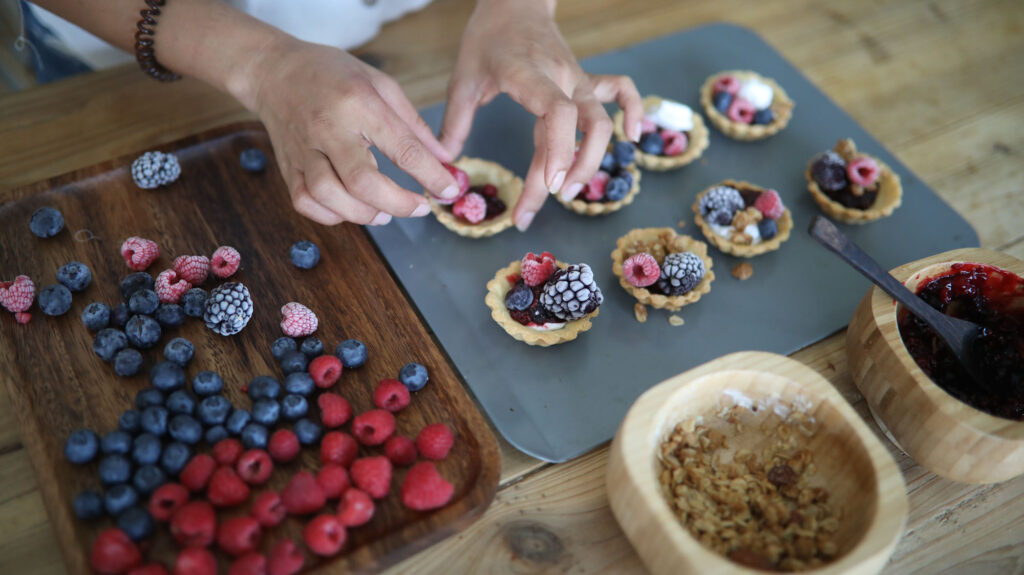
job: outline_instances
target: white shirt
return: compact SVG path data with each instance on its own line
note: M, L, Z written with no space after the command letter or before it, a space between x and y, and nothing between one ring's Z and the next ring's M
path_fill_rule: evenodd
M426 6L432 0L224 0L237 8L302 40L348 49L361 45L376 36L383 24ZM135 60L134 56L116 48L81 28L33 4L31 8L41 23L49 27L71 52L95 70ZM140 0L140 11L145 4Z

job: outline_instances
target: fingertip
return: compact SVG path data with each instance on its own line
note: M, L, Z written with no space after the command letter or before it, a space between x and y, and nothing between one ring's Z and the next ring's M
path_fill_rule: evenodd
M516 219L515 224L518 231L525 232L530 226L537 212L526 210L528 211L521 212Z
M423 217L430 213L431 209L429 203L420 203L414 210L409 217L416 218Z

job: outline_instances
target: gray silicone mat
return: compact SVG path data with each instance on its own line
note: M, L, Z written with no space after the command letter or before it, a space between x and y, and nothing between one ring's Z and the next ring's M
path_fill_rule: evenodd
M583 61L588 73L629 73L642 94L656 94L681 101L699 110L698 91L706 76L726 69L751 69L778 80L797 104L788 129L766 140L749 144L729 140L712 128L711 145L699 162L669 173L644 172L638 200L618 213L598 218L578 216L550 199L525 235L513 229L486 240L463 239L445 229L431 217L396 222L369 232L497 429L516 447L533 456L557 463L575 457L610 439L631 403L645 390L671 376L725 354L740 350L761 350L789 354L844 328L868 286L867 281L818 245L805 232L817 209L806 189L803 172L810 157L832 146L839 137L853 137L859 148L884 160L902 176L905 201L892 217L864 226L844 226L845 232L888 267L954 248L979 245L973 228L755 33L732 25L716 24L677 33ZM716 275L710 293L681 312L686 325L672 328L664 311L652 310L646 325L634 321L634 300L619 286L611 270L610 254L617 238L634 227L674 227L682 219L688 223L681 231L701 238L690 209L697 192L725 178L743 179L778 190L793 214L796 229L780 250L753 259L754 277L739 283L729 272L739 260L711 249ZM484 301L485 285L497 269L528 252L552 251L561 261L591 263L606 298L592 329L572 342L545 349L528 346L510 338L492 319ZM464 154L496 161L524 176L532 154L532 117L504 96L480 110ZM422 111L425 118L436 130L443 116L443 104ZM384 169L402 185L419 189L411 179L383 161Z

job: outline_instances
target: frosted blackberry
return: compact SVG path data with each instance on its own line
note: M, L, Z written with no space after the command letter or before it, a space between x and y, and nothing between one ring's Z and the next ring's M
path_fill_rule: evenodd
M708 191L699 201L700 214L709 222L725 226L730 224L735 213L745 207L744 201L740 193L736 189L726 186L718 186Z
M585 264L578 264L556 271L546 283L540 297L540 305L547 311L561 320L570 321L579 319L596 310L603 301L603 295L594 280L593 273L589 265Z
M181 169L178 160L173 154L167 154L157 151L144 153L132 163L131 172L134 181L141 189L154 189L160 186L172 183L181 175Z
M204 318L207 327L219 334L226 336L234 335L239 332L247 325L253 314L253 303L249 291L243 284L235 282L229 282L221 285L211 291L207 300Z
M706 270L704 263L700 257L690 252L667 254L661 267L661 274L657 284L660 291L665 295L674 296L682 295L691 291L705 276Z

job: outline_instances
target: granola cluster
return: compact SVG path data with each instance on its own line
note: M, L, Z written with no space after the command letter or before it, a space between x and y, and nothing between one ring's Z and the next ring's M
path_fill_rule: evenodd
M659 266L663 264L666 256L672 253L680 253L688 251L685 237L675 234L670 230L666 230L658 235L656 239L652 241L643 241L637 240L623 249L624 255L623 260L628 259L629 257L638 253L647 253L654 257Z

